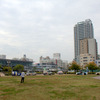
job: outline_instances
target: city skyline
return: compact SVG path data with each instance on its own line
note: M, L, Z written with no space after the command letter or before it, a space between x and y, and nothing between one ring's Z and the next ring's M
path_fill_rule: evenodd
M26 54L28 58L32 58L34 61L39 62L39 57L42 56L48 56L52 57L54 52L55 53L60 53L61 55L61 59L71 61L74 59L74 25L76 24L87 19L91 19L94 29L94 37L97 41L98 45L98 53L99 55L100 46L99 48L100 41L100 37L99 32L100 34L100 27L99 29L100 23L99 24L100 16L100 12L99 14L100 6L100 1L98 0L93 1L89 0L80 0L82 1L76 0L78 1L72 0L55 0L57 1L49 0L29 0L31 1L25 0L0 0L0 54L3 55L1 54L7 55L7 58L12 58L16 57L19 58L23 56L23 54Z

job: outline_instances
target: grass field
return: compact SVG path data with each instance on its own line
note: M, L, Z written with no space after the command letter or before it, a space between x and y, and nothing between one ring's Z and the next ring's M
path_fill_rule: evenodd
M100 80L94 79L91 77L96 77L96 75L69 75L65 74L67 75L61 75L43 76L27 76L25 77L25 81L24 83L20 83L20 77L18 76L12 76L0 77L0 100L100 100Z

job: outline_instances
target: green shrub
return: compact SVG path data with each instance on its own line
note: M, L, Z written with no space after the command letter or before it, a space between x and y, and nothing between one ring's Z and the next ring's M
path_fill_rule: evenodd
M38 74L43 74L43 72L35 72Z
M88 74L95 74L97 72L88 72Z
M76 72L67 72L67 74L76 74Z
M56 74L54 73L56 72L52 72L52 75Z
M64 72L62 73L67 74L67 72Z

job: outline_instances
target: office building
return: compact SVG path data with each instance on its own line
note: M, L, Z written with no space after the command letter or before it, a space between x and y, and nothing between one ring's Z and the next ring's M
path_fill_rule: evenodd
M96 64L99 68L100 66L100 59L99 59L95 61Z
M80 40L80 65L83 66L84 66L90 62L95 61L97 58L97 44L96 39L84 39Z
M0 55L0 59L6 59L6 55Z
M87 54L87 53L92 55L92 57L93 55L96 61L97 57L97 44L96 39L84 39L80 40L80 54Z
M79 62L80 59L80 41L81 39L90 38L90 39L94 38L93 25L91 20L89 19L86 20L81 22L79 22L77 23L74 28L74 46L75 56L75 60L78 64L80 61Z
M93 55L87 53L85 54L80 54L80 64L83 69L85 68L85 64L86 65L90 62L95 62L95 59Z
M98 55L97 44L96 39L88 39L88 53L94 56L95 60L98 59Z
M57 67L61 67L65 68L67 66L68 62L66 61L61 60L61 58L59 57L61 57L60 53L54 53L53 56L53 58L48 57L50 56L44 57L41 56L40 59L40 63L41 67L43 65L49 66L47 65L53 65L54 66L55 65Z
M53 55L53 59L59 60L61 57L60 53L54 53Z
M84 39L80 40L80 54L84 54L88 53L88 39Z
M6 59L6 56L4 55L0 57L3 57L1 58L0 59L0 63L2 67L9 66L7 67L12 67L12 68L19 64L24 66L24 70L31 70L33 66L33 60L31 59L27 59L29 58L25 59L20 58L22 59L15 58L11 59Z

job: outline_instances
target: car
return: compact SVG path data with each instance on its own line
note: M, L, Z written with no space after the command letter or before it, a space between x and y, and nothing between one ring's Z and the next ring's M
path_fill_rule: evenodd
M37 73L36 72L32 72L32 75L36 75Z
M58 71L57 74L63 74L63 71Z
M2 71L1 67L0 69L0 73Z
M76 72L76 75L87 75L89 73L85 72Z
M43 75L53 75L53 72L49 71L44 71Z
M76 72L76 75L82 75L82 72Z
M96 72L96 75L100 75L100 72Z
M84 75L87 75L88 73L89 72L84 72Z
M36 75L36 72L27 72L26 74L27 76L31 76Z
M50 71L48 71L47 73L48 75L52 75L54 74Z

